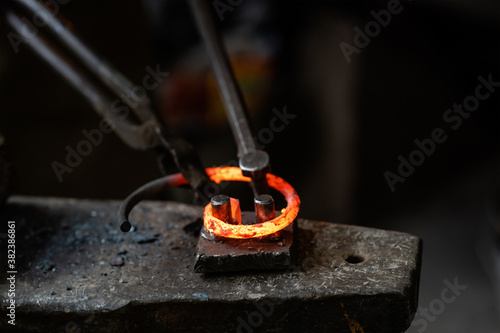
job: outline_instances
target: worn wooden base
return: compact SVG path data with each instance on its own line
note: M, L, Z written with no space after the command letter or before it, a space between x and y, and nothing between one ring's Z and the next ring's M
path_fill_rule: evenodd
M41 198L14 197L1 213L1 233L6 233L7 220L16 220L16 263L18 272L16 282L16 327L7 324L6 305L7 284L0 285L2 301L0 329L3 333L18 330L30 332L78 332L144 332L315 332L402 332L408 327L416 310L420 269L421 243L419 238L403 233L299 219L296 232L298 259L295 268L283 271L266 271L224 274L198 274L193 269L198 237L187 234L182 228L202 216L202 209L182 204L159 202L143 202L131 213L132 220L138 221L136 232L124 233L118 230L115 218L118 202ZM0 239L1 251L6 252L7 237ZM7 281L3 265L0 274L1 281Z

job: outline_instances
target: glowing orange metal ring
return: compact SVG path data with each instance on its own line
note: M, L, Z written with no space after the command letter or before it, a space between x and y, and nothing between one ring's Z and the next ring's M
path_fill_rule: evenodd
M229 224L213 216L211 202L206 206L204 212L204 224L206 229L218 236L229 238L241 239L265 236L272 234L284 228L293 222L298 215L300 204L300 200L296 192L291 185L281 178L271 174L267 174L267 179L269 186L281 192L287 201L287 207L283 210L281 215L271 220L261 223L250 225L234 224ZM208 175L213 182L218 183L222 181L239 181L250 182L251 178L242 175L240 167L217 167L206 169Z

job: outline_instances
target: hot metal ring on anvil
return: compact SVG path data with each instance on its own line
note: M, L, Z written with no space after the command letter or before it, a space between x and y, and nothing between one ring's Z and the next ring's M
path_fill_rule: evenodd
M268 221L251 225L234 224L229 224L213 216L211 202L206 206L204 212L204 225L207 230L220 237L242 239L266 236L275 233L289 225L294 221L298 214L300 206L300 199L292 186L281 178L271 174L267 174L267 179L269 186L281 192L287 201L287 206L278 217ZM206 171L211 180L217 183L224 181L239 181L250 182L251 178L242 175L241 169L237 167L218 167L214 168L207 168Z
M283 194L287 201L287 207L282 210L282 214L274 219L265 222L252 225L236 225L228 224L212 216L211 204L206 205L204 213L204 224L207 230L221 237L241 239L265 236L272 234L284 228L293 222L299 212L300 200L293 187L281 178L271 174L267 174L267 180L269 185ZM186 180L180 173L174 174L154 180L142 186L129 195L121 204L118 210L117 215L120 229L125 232L129 231L132 225L129 221L128 217L134 206L142 200L152 197L160 191L169 188L187 184ZM217 167L206 169L207 175L216 183L223 181L239 181L250 182L251 178L242 175L241 169L237 167Z

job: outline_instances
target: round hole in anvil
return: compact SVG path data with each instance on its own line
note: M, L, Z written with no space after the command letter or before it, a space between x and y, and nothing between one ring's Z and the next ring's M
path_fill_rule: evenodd
M345 259L347 263L353 264L357 264L362 262L366 259L359 255L350 255Z

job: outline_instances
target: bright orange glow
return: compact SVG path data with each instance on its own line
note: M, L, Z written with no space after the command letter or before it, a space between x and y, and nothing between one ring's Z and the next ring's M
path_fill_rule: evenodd
M204 213L204 224L206 229L218 236L229 238L243 239L256 237L260 237L272 234L284 228L293 222L298 215L300 204L300 200L296 192L291 185L281 178L271 174L267 174L267 179L269 186L279 191L287 199L287 207L281 210L281 215L271 220L265 222L252 225L241 225L241 212L238 200L231 198L232 216L239 224L233 225L216 218L212 214L212 207L210 202L205 208ZM242 175L240 167L217 167L215 168L207 168L206 171L211 180L217 183L224 181L237 181L250 182L251 178Z

